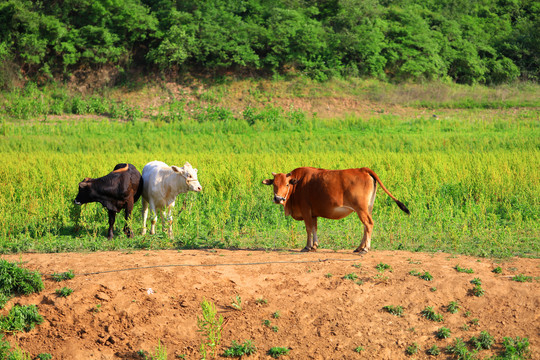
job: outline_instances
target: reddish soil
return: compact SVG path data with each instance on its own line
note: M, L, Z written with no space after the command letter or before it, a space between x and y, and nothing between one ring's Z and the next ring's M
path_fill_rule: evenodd
M406 359L406 347L415 342L422 348L414 358L429 358L424 351L436 343L441 350L457 337L467 340L485 330L495 337L496 345L491 349L479 352L481 358L501 352L503 336L529 337L532 359L540 359L540 259L511 259L503 262L442 253L432 254L397 251L376 251L360 256L348 251L320 250L316 252L237 250L166 251L110 252L54 254L19 254L3 256L6 260L23 262L23 266L44 274L45 290L38 294L13 299L0 313L5 315L13 303L36 304L45 321L28 333L8 334L6 338L34 356L40 353L51 353L54 359L142 359L136 352L143 350L153 353L159 341L167 347L168 359L200 359L199 346L202 337L197 330L197 317L202 315L200 303L204 299L212 301L226 320L219 355L235 340L239 342L252 339L259 351L247 359L272 359L266 353L271 347L281 346L290 348L288 359ZM427 305L444 315L444 322L438 323L423 318L420 313ZM47 274L64 272L70 269L76 273L75 279L55 283ZM485 296L478 297L471 294L471 279L481 278ZM393 316L382 309L386 305L400 305L405 309L402 317ZM452 329L452 339L437 340L434 333L442 326ZM432 282L408 274L413 269L433 275ZM62 298L55 295L55 290L65 286L74 290L70 296ZM532 282L515 282L510 277L521 273L533 277ZM450 301L458 301L461 309L453 315L445 310ZM392 270L379 273L375 267L380 262L391 265ZM459 273L454 268L458 265L474 269L474 274ZM231 305L237 295L241 297L242 311L236 310ZM362 285L342 277L355 272ZM279 328L276 333L262 322L266 319ZM500 265L504 272L499 275L491 271ZM265 299L267 304L257 304L256 299ZM358 353L353 350L360 346L365 350ZM271 317L277 310L280 318Z

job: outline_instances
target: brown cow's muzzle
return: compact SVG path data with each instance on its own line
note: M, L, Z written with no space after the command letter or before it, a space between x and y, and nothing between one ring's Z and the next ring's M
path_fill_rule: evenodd
M284 202L285 204L286 198L280 196L275 194L273 199L274 203L278 204L282 204L283 206Z

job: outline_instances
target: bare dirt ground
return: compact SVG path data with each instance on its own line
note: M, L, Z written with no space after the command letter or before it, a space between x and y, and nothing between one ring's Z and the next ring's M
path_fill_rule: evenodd
M422 348L413 358L429 358L425 351L436 343L441 350L459 336L465 341L485 330L495 337L496 344L491 351L483 350L478 354L481 358L501 352L503 336L529 337L532 359L540 359L540 259L511 259L500 262L442 253L432 254L397 251L376 251L360 256L348 251L320 250L316 252L237 250L172 250L167 251L109 252L52 254L20 254L1 256L10 261L22 261L24 267L44 273L45 290L38 294L14 298L0 314L6 314L14 303L37 305L45 321L28 333L7 334L6 338L34 356L40 353L50 352L54 359L142 359L136 352L143 350L153 353L159 341L167 347L168 359L200 359L199 348L201 337L197 330L197 317L203 316L200 304L203 299L211 300L225 320L219 355L235 340L239 342L252 339L259 350L248 359L271 359L267 352L273 346L289 347L289 359L405 359L407 346L415 342ZM420 313L427 305L444 315L444 322L438 323L423 318ZM64 272L70 269L76 273L75 279L55 283L47 274ZM479 297L470 294L472 278L480 278L485 294ZM402 318L392 315L382 309L385 305L400 305L405 309ZM437 340L434 332L442 326L451 328L452 338ZM433 275L433 281L426 281L408 273L413 269ZM461 309L455 315L445 311L450 301L458 301ZM74 290L70 296L63 298L56 295L55 290L65 286ZM533 277L532 282L515 282L510 277L521 273ZM379 272L375 266L381 262L392 266L392 271ZM242 311L230 306L237 295L241 298ZM455 265L475 270L473 274L456 272ZM342 278L351 273L357 274L362 283ZM499 275L491 271L500 265L504 272ZM262 323L268 319L276 331ZM257 303L256 299L266 299L266 304ZM358 353L353 350L360 346L364 349ZM279 311L279 319L271 316ZM445 354L438 358L450 358Z

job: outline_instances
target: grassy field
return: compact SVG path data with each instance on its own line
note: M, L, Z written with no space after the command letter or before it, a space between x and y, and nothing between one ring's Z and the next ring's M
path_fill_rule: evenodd
M540 111L536 108L438 110L394 115L374 112L369 116L345 116L329 119L307 116L303 111L269 106L262 108L245 107L240 114L222 106L208 106L187 114L181 102L171 102L163 113L139 120L143 111L136 108L93 100L104 112L115 108L138 115L126 122L104 117L83 117L48 120L52 102L42 102L43 108L24 116L25 105L19 105L19 116L12 109L21 98L4 98L3 119L0 123L0 252L30 251L49 252L142 248L195 248L204 247L301 248L305 243L304 224L284 217L282 208L271 202L271 189L260 183L273 172L286 172L300 166L312 166L333 169L368 166L376 171L389 190L411 210L411 216L405 216L383 192L379 191L374 210L375 229L372 245L373 249L404 249L416 251L443 251L484 256L506 257L514 255L538 257L540 248ZM117 235L113 241L106 241L106 212L99 203L78 207L73 204L78 182L87 177L100 177L110 172L117 163L130 162L141 170L152 159L182 166L186 160L198 168L203 193L179 195L174 218L175 239L169 241L161 231L155 236L138 236L128 240L120 231L124 221L119 216L116 225ZM323 248L352 249L359 245L363 230L357 217L353 215L339 221L320 219L319 236ZM137 234L141 232L140 201L135 208L132 224ZM20 103L38 98L30 96ZM16 118L40 119L21 121Z

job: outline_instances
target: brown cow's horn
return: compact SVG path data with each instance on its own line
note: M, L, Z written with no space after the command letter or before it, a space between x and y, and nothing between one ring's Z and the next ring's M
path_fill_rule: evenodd
M271 176L276 176L276 173L274 172L270 173L273 175Z

